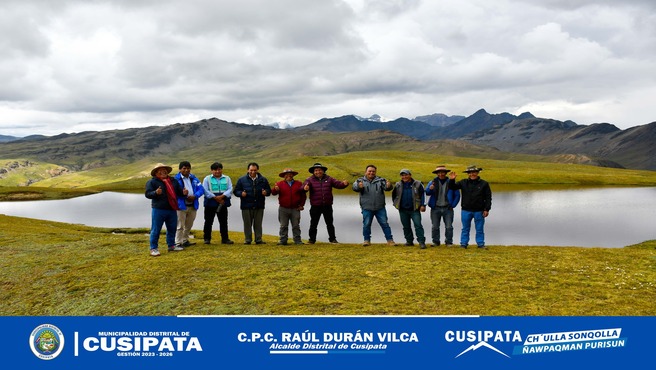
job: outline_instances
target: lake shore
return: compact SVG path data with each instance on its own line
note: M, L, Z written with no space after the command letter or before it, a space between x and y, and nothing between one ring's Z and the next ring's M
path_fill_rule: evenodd
M606 187L551 190L510 191L493 191L492 211L486 221L486 244L505 245L536 245L620 248L626 245L656 238L651 220L656 203L656 187L640 187L628 188ZM148 228L151 222L151 202L141 193L103 192L86 196L60 200L42 200L18 202L0 202L0 214L99 227L115 228L119 227ZM362 217L357 194L350 189L336 193L333 206L338 240L347 243L362 243ZM268 197L263 222L263 232L274 236L279 233L278 202L277 197ZM398 212L393 206L388 193L386 206L389 222L396 241L405 242ZM239 207L240 201L236 200L228 213L228 226L230 231L243 231L243 223ZM458 205L455 209L454 228L454 242L460 244L461 219L460 214L461 209ZM302 237L307 237L310 205L307 205L301 216ZM424 232L431 242L431 224L429 210L421 215ZM378 224L373 224L371 242L386 242ZM192 227L198 230L203 228L203 206ZM319 227L318 241L329 241L325 227ZM606 229L613 232L598 232Z

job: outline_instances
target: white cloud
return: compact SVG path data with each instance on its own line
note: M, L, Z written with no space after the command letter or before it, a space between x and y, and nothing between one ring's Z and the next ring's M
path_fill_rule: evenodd
M623 127L653 122L654 83L656 79L656 15L654 1L495 1L345 0L308 1L302 0L218 0L160 1L6 0L0 18L0 79L0 134L29 135L162 124L213 117L251 123L306 124L321 118L349 114L411 117L438 112L453 115L468 115L483 107L490 112L520 113L529 109L536 115L586 124L607 121Z

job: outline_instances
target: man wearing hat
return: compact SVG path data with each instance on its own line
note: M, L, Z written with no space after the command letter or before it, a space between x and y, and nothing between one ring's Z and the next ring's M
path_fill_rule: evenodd
M484 231L484 227L485 219L489 214L492 198L490 186L487 182L479 177L479 173L483 169L471 164L464 172L468 174L468 178L456 182L456 172L450 172L449 177L449 188L455 190L461 190L462 194L461 215L462 225L461 242L461 247L467 248L469 241L471 222L473 218L476 231L476 243L479 248L485 248Z
M303 244L301 237L300 221L301 217L301 212L304 208L306 200L306 194L300 181L294 180L294 176L299 173L290 168L285 168L279 175L283 180L276 182L272 190L272 195L279 195L279 209L278 216L280 224L279 237L280 235L279 245L288 245L288 226L291 221L292 231L294 244L300 245Z
M177 224L178 196L185 197L189 194L187 189L183 189L175 179L169 177L172 167L159 163L151 171L152 178L146 184L145 194L146 198L151 199L151 205L152 209L151 216L150 247L150 255L154 257L161 256L158 247L158 243L162 227L165 223L166 227L166 241L169 252L174 251L182 251L183 248L175 245L175 239Z
M385 191L392 190L392 184L387 179L376 176L377 170L375 165L371 164L366 167L364 176L359 178L352 186L352 190L360 194L359 198L363 219L363 235L364 239L363 246L369 246L371 237L371 226L375 216L386 238L388 245L396 245L393 239L392 232L388 222L388 218L385 206Z
M421 182L413 179L410 170L406 169L400 170L401 181L396 183L392 192L392 197L394 205L399 211L400 220L403 226L404 236L406 240L405 246L413 246L414 239L411 222L414 226L418 242L421 249L426 249L424 231L421 220L421 212L425 212L425 190Z
M454 209L460 201L460 191L448 189L448 182L447 173L451 171L443 165L439 165L432 173L438 175L427 184L426 195L430 196L428 204L431 209L432 237L433 246L440 246L440 224L442 219L444 220L445 230L445 243L447 247L451 247L453 243L453 229Z
M309 243L313 245L316 241L317 229L319 221L322 215L326 224L330 243L337 243L333 219L333 207L332 209L333 199L332 188L343 189L349 185L348 181L340 181L326 175L328 168L318 163L316 163L307 170L313 175L306 179L303 185L304 190L310 192L309 196L311 205L310 212L311 219L309 233Z

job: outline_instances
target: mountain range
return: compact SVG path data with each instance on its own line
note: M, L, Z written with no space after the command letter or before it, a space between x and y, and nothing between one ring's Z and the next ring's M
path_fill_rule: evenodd
M607 123L579 125L571 121L560 121L536 117L527 112L517 116L507 113L491 114L482 109L467 117L440 114L384 121L377 115L367 118L350 115L332 118L324 118L303 127L280 129L265 125L253 125L229 122L214 118L188 123L119 130L95 131L49 136L36 135L24 138L0 137L0 159L13 160L5 164L0 161L0 180L12 171L32 166L38 161L55 165L48 168L49 176L110 166L128 164L147 159L169 159L173 161L182 157L211 163L215 159L216 149L220 148L222 161L240 161L248 157L287 158L291 156L326 156L349 152L375 150L428 151L445 155L499 159L510 158L513 153L548 156L546 160L554 162L588 164L607 167L649 170L656 170L656 155L653 144L656 140L656 122L623 130Z
M402 118L386 122L363 120L351 115L334 118L325 118L299 129L308 130L339 132L351 132L377 130L388 130L424 141L452 139L509 152L544 155L559 155L563 162L591 164L609 167L651 170L656 170L656 151L653 144L656 140L656 122L623 130L609 123L600 123L589 125L580 125L570 121L561 121L536 117L528 112L516 116L508 113L491 114L482 109L465 118L457 116L455 122L447 122L442 114L417 117L413 120Z

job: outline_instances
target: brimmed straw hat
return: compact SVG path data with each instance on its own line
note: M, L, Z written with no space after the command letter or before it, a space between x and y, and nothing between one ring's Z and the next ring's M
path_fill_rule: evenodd
M161 163L158 163L151 171L151 176L155 177L158 170L162 168L166 169L168 175L169 174L172 172L172 167Z
M438 165L436 169L431 173L436 174L441 171L446 172L450 172L449 168L448 170L444 165Z
M280 174L279 172L279 177L283 177L286 175L284 174L290 173L294 176L295 176L299 173L290 168L285 168Z

